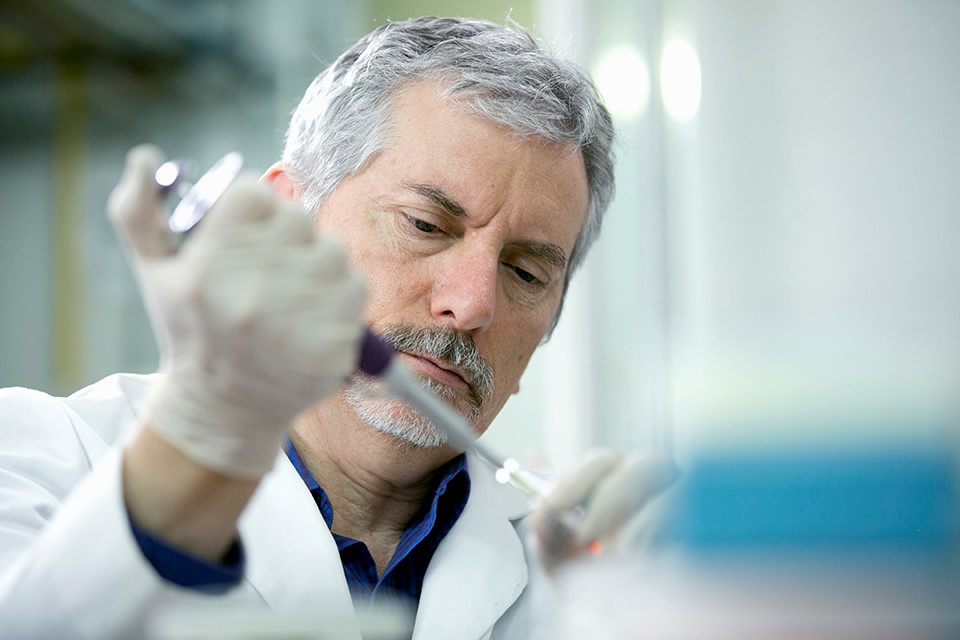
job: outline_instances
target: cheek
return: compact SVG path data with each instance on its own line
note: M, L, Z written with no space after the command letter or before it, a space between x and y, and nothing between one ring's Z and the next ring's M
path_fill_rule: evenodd
M351 267L365 280L368 292L366 318L369 323L388 313L406 297L416 279L409 261L401 264L394 249L383 244L382 234L375 226L375 220L363 210L351 209L335 194L322 208L316 226L317 234L334 238L340 242L346 251Z
M550 305L550 312L533 319L522 314L505 314L511 316L500 318L504 322L499 326L510 329L501 332L502 340L495 346L500 357L495 368L497 394L506 398L515 393L520 380L534 352L540 344L552 321L557 305Z
M386 257L378 252L371 256L366 256L355 268L365 278L367 289L366 322L372 326L382 323L428 324L430 291L432 281L428 271L421 265L414 264L407 260L399 260Z
M522 375L525 370L534 351L539 344L539 340L533 340L542 335L538 328L529 327L527 332L515 332L501 344L498 350L503 357L495 368L498 395L509 397L515 390Z

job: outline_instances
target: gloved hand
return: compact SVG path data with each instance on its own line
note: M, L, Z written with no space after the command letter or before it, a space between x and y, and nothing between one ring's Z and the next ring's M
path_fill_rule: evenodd
M157 148L142 146L130 151L122 179L111 196L107 210L126 243L160 347L162 377L151 393L144 420L156 433L202 465L234 477L257 479L272 467L283 435L295 415L334 391L356 366L362 327L360 317L365 300L365 285L348 267L343 248L333 240L316 236L306 213L296 204L284 201L250 175L240 175L178 251L174 250L153 176L162 159Z
M528 518L527 525L536 554L546 569L552 571L565 561L588 551L595 551L616 542L625 529L629 529L632 536L644 535L633 523L644 519L644 511L649 503L673 483L679 474L674 464L666 458L650 454L624 454L608 450L592 452L577 468L561 477L537 509Z

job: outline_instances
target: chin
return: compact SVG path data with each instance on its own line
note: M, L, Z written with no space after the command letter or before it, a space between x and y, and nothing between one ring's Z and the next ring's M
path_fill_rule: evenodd
M364 385L351 385L344 394L348 405L360 419L376 431L384 433L394 438L399 446L407 446L419 448L438 448L447 444L447 437L420 413L399 400L385 399L381 396L363 388Z
M383 383L374 378L360 374L354 377L343 393L346 402L358 417L376 430L394 437L399 445L420 448L438 448L448 445L447 435L415 409L404 402L387 396ZM476 430L475 424L481 409L461 393L432 379L419 377L420 381L429 391L454 409Z

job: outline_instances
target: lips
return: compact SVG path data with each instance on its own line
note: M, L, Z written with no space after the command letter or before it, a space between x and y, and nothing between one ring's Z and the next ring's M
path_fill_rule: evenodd
M471 337L448 328L393 325L381 329L381 337L392 346L404 363L438 396L453 403L468 398L477 415L493 391L493 377L492 368L481 356Z
M420 355L407 352L401 352L415 368L431 378L447 386L458 388L471 389L468 375L465 370L430 356L426 355Z

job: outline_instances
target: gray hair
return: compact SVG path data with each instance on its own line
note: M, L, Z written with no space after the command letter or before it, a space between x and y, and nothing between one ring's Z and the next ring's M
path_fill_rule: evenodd
M362 38L314 79L294 112L287 132L283 160L302 193L301 204L314 213L342 180L360 171L372 155L383 148L392 96L397 89L414 80L441 80L447 85L446 95L455 97L468 109L515 132L573 146L582 152L589 189L589 203L585 219L570 256L563 292L597 236L614 190L612 121L588 76L577 65L553 57L541 50L529 34L516 25L505 26L482 20L432 17L387 23Z

